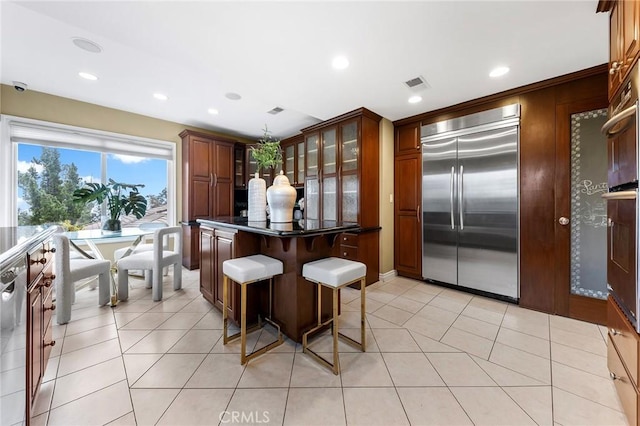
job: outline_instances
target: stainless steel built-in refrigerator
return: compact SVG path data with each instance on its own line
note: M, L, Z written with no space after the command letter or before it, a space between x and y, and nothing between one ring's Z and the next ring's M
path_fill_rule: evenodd
M515 300L519 298L518 275L518 167L519 105L515 104L424 126L421 132L423 182L422 214L423 218L423 275L425 279L469 288Z

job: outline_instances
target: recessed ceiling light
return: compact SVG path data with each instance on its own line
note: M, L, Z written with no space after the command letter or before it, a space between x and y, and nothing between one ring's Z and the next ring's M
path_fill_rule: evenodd
M422 101L422 97L418 95L413 95L415 96L411 96L408 100L408 102L414 104Z
M230 92L225 94L225 97L231 100L240 100L241 98L242 97L238 94L233 92Z
M78 75L83 78L89 80L94 81L98 79L98 77L92 74L85 72L79 72L79 74Z
M510 68L505 66L495 67L490 73L489 76L493 78L499 77L504 75L508 73L510 70Z
M214 115L218 115L219 113L219 111L217 109L213 108L209 108L208 111L208 113Z
M349 65L349 60L344 56L338 56L333 59L332 64L333 68L339 70L346 69Z
M84 38L78 37L73 37L72 42L79 48L92 53L99 53L102 51L102 47L96 43L90 40Z
M167 95L165 95L160 93L157 93L153 94L153 96L154 98L159 100L166 101L168 99Z

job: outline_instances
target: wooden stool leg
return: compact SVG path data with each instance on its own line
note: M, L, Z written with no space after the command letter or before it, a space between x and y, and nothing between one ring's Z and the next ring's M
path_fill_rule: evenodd
M338 303L338 289L333 289L333 317L332 321L333 335L333 370L334 374L338 375L339 373L338 344L339 323L338 308L339 308Z
M241 284L241 365L244 365L246 362L246 345L247 335L246 302L246 283Z
M228 301L228 283L229 279L225 274L223 277L223 344L227 344L229 340L228 335L228 315L227 311Z
M366 304L366 282L364 278L360 280L361 305L361 341L362 351L365 352L366 342L365 338L366 332L365 324Z

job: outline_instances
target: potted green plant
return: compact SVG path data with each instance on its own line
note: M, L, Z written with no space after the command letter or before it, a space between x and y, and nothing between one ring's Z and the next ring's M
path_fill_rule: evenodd
M130 184L117 182L110 178L106 185L101 183L86 183L84 187L76 189L73 193L73 201L79 203L88 203L95 201L99 204L107 199L107 208L109 212L109 217L102 226L106 230L117 231L121 230L121 226L120 217L123 212L126 215L133 214L136 218L140 219L146 214L147 204L146 198L139 192L138 188L144 187L144 184Z
M282 154L280 146L280 141L272 136L266 125L265 125L263 137L259 139L257 144L251 147L251 154L257 165L257 170L254 177L249 180L248 189L248 221L266 221L266 207L267 203L266 194L266 183L264 179L260 178L259 173L261 169L276 167L282 163Z
M259 139L257 144L251 147L251 152L252 158L256 161L258 173L262 169L277 167L278 165L282 164L282 151L280 145L280 140L273 137L268 129L266 125L265 125L263 137Z

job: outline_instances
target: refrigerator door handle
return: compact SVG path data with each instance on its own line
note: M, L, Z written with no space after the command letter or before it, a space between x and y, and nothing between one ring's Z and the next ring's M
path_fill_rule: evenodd
M455 171L454 170L454 166L451 167L450 180L450 221L451 229L455 229L454 218L454 175Z
M459 187L459 199L458 197L459 205L459 209L460 229L462 230L464 229L463 212L463 183L464 169L463 165L460 166Z

